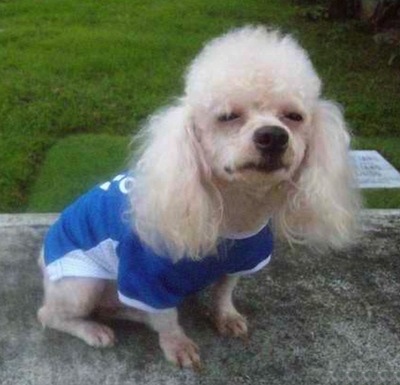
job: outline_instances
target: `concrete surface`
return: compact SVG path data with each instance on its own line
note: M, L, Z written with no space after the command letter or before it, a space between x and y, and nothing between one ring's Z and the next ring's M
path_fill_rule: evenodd
M36 263L36 257L44 234L55 215L0 215L0 385L11 385L142 384L270 384L339 384L343 385L362 384L385 385L400 384L400 258L400 211L373 211L364 215L365 233L359 245L349 252L320 255L304 249L291 250L286 247L278 247L271 265L253 277L242 280L236 294L236 301L240 310L248 316L252 333L249 344L216 336L207 316L207 293L198 299L190 298L181 309L181 320L188 334L200 345L205 369L200 373L177 369L165 362L158 346L155 334L141 325L125 322L115 322L119 343L116 347L104 350L97 350L87 346L78 339L50 330L42 330L34 317L42 296L40 276Z

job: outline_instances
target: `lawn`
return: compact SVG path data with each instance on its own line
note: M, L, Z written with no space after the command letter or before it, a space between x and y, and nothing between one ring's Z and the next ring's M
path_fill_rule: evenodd
M137 130L142 120L155 109L167 103L181 91L184 68L206 40L230 28L249 23L259 23L278 26L293 33L308 50L315 65L325 82L325 95L344 104L347 118L356 137L368 137L359 141L357 146L381 146L389 159L400 169L400 160L391 139L380 139L395 137L399 130L400 105L399 101L400 68L387 66L390 50L374 45L370 34L358 23L310 22L301 16L301 9L288 0L254 0L222 2L155 0L146 2L131 0L112 2L89 0L19 0L18 2L0 1L0 182L0 212L47 211L59 209L74 196L100 178L105 178L126 165L128 137ZM380 193L367 204L378 207L382 201ZM384 205L400 207L399 199ZM380 142L373 139L379 135Z

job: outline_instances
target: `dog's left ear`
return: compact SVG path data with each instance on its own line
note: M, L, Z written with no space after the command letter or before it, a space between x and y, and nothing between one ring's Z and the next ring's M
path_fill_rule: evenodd
M314 114L311 130L305 157L300 169L295 191L290 193L286 204L277 216L277 225L285 237L292 241L299 241L318 246L330 246L336 248L344 246L353 241L358 225L358 213L360 205L359 193L354 178L353 169L349 155L350 136L343 118L342 112L338 105L329 101L318 101Z

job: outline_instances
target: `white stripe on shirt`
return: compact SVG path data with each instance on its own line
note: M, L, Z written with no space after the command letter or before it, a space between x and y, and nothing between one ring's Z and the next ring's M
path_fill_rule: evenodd
M227 274L230 276L237 276L248 275L256 272L260 270L264 267L270 262L272 255L271 253L267 258L263 260L254 267L254 268L246 270L240 271L239 271L235 273Z

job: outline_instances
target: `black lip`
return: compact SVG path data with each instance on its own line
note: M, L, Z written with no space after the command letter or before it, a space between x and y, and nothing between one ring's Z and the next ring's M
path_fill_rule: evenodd
M284 165L280 160L267 163L257 163L251 162L247 163L240 167L238 168L241 170L253 170L255 171L268 173L272 172L285 168L285 165Z
M289 167L279 160L278 160L273 161L268 163L264 162L257 163L255 162L249 162L242 165L238 167L232 168L228 166L224 167L224 171L228 173L229 174L234 174L235 172L246 171L248 170L253 171L265 173L269 173L283 169L289 169L287 168Z

